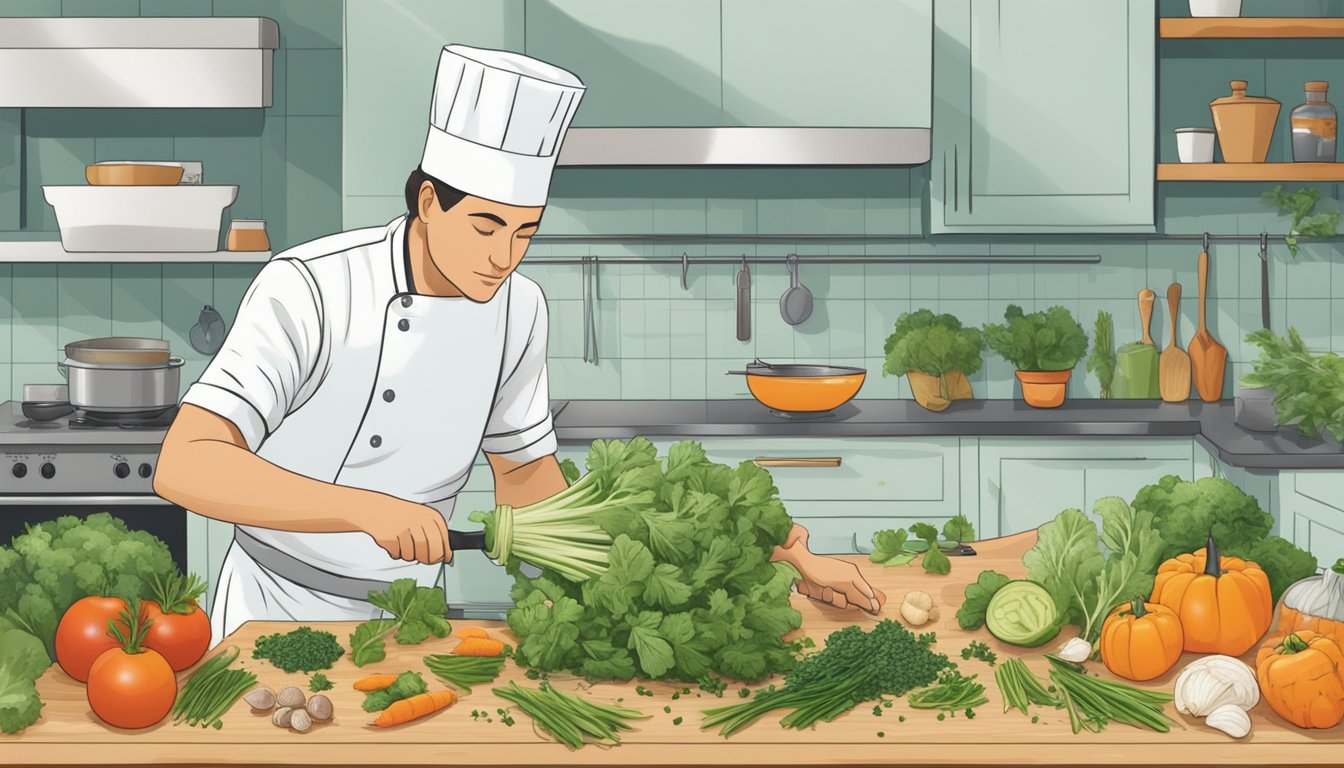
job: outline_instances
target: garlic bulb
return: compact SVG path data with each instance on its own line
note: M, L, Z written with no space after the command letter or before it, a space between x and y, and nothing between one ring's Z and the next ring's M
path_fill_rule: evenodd
M900 614L910 626L917 627L923 625L931 621L934 604L931 596L922 591L912 591L906 595L900 609Z
M1175 681L1174 694L1174 703L1178 711L1198 717L1205 717L1224 704L1232 704L1244 710L1254 707L1260 697L1259 687L1252 671L1247 665L1237 659L1223 655L1209 655L1194 661L1181 672Z
M1088 660L1092 653L1092 646L1080 637L1075 637L1066 642L1055 654L1059 659L1078 663L1082 663Z
M1251 729L1251 721L1246 711L1234 704L1224 704L1211 711L1206 719L1207 725L1221 731L1234 738L1241 738L1247 735Z

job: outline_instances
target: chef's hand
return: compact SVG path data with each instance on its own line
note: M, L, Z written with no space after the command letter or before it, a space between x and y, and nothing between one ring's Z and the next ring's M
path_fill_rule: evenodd
M407 561L428 564L451 561L453 553L449 544L448 528L442 515L433 507L397 499L391 499L388 504L368 511L366 521L362 523L365 531L394 558Z
M802 577L796 584L799 593L816 600L841 608L856 607L875 615L879 613L886 599L885 594L870 586L855 564L838 559L809 553L798 556L794 562Z

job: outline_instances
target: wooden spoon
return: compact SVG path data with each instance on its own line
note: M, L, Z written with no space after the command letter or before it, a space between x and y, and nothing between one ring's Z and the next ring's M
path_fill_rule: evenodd
M1179 304L1181 289L1179 283L1172 283L1168 290L1168 298L1172 320L1172 335L1170 345L1160 354L1159 363L1160 393L1163 400L1169 402L1185 402L1189 397L1191 382L1190 358L1187 352L1179 348L1177 338L1179 323Z
M1190 364L1195 387L1201 399L1206 402L1215 402L1221 399L1223 389L1225 368L1228 354L1227 349L1213 338L1206 327L1205 312L1209 266L1209 254L1205 251L1199 255L1198 268L1199 296L1199 327L1189 346Z

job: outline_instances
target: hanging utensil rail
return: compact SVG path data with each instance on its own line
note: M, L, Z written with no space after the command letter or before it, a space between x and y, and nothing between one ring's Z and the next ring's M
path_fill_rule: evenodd
M745 257L748 264L785 263L789 255L816 263L843 264L893 264L898 263L961 264L1097 264L1102 260L1100 255L1060 256L911 256L903 255L881 256L836 256L790 254L782 256ZM599 266L603 264L653 264L684 265L695 264L740 265L744 257L688 257L684 260L680 257L663 257L588 256L555 258L541 257L528 257L523 265L580 265Z

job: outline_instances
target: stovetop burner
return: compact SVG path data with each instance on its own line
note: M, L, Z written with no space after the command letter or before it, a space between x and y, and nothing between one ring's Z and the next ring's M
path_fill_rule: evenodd
M177 413L179 407L175 405L166 409L154 411L127 413L110 413L91 411L78 411L68 419L67 426L73 429L134 429L163 428L170 425Z
M36 421L29 419L16 422L16 426L23 429L38 430L42 430L59 429L62 425L60 420L45 421Z

